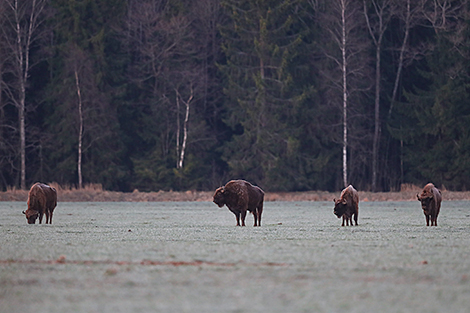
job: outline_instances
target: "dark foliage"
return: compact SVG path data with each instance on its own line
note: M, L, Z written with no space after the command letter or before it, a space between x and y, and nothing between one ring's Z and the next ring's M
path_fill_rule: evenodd
M232 179L246 179L268 191L339 190L343 188L342 172L343 124L341 80L337 62L342 55L332 40L340 17L335 1L284 0L280 1L212 0L97 0L77 1L49 0L46 5L29 51L31 61L25 99L26 171L27 187L38 180L69 185L78 185L78 153L80 122L83 124L81 169L84 183L100 183L105 189L122 191L181 190L212 190ZM354 30L348 33L349 90L348 123L348 182L362 190L397 190L403 182L423 185L429 181L453 190L468 190L470 170L470 123L469 26L468 5L465 0L451 1L445 12L425 14L436 9L430 1L410 2L414 23L406 24L406 2L390 0L386 6L388 18L381 45L380 94L375 93L375 49L362 11L356 11ZM15 72L13 13L7 1L0 4L0 137L0 189L20 186L20 136L17 76ZM354 9L366 10L372 24L378 21L372 0ZM31 1L23 1L21 26L27 25ZM396 80L405 31L410 33L404 50L401 76ZM372 157L377 157L376 182L373 183ZM373 156L373 142L378 144L378 156ZM81 93L82 111L78 107L78 89ZM395 80L399 88L391 100Z

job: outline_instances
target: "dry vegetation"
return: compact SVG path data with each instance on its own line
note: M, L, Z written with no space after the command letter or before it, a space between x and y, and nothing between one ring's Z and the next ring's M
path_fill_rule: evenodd
M191 191L181 192L169 191L147 192L139 192L138 190L128 193L103 190L101 184L90 184L81 189L69 186L62 186L56 183L50 183L50 185L56 188L58 193L58 201L69 202L98 202L102 201L133 202L183 201L212 201L213 191ZM265 201L332 201L335 197L339 197L340 192L333 193L324 191L308 191L304 192L271 192L266 194ZM402 185L400 192L359 192L361 201L416 201L416 195L422 188L412 185ZM27 201L28 191L11 188L4 192L0 192L0 201ZM470 200L470 192L457 192L442 190L444 200Z

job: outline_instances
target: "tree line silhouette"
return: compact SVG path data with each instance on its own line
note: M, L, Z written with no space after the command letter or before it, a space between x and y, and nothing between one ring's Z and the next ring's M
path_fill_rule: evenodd
M339 190L350 184L361 190L381 191L398 190L403 183L423 185L428 182L453 190L467 190L470 171L469 38L470 32L469 3L465 0L260 0L253 1L230 0L5 0L0 3L0 186L4 190L10 187L25 189L37 180L81 187L87 183L97 183L110 190L212 190L232 179L246 179L268 191Z

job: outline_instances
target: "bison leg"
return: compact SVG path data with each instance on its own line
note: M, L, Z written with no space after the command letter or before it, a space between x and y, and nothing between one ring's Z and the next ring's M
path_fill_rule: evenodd
M257 208L254 213L255 219L255 225L253 226L261 226L261 217L263 209L263 202L261 202ZM257 223L256 224L256 219L259 222Z
M246 226L245 224L245 220L247 212L248 211L244 210L241 212L241 216L242 226Z
M255 218L255 222L254 226L261 226L261 212L263 211L260 211L259 207L255 213L255 216L257 216L257 222L259 223L256 223L256 219Z
M343 215L342 218L342 225L340 226L346 226L344 225L345 223L345 218L346 220L345 215Z
M426 223L428 227L429 225L429 219L430 219L428 214L427 216L426 214Z
M39 214L39 224L43 223L42 222L43 214L41 211Z
M240 226L240 212L234 212L235 216L236 216L237 224L236 226Z
M254 220L254 227L258 226L258 214L256 209L253 213L252 211L253 214Z
M46 224L52 224L52 220L53 212L52 210L46 210Z

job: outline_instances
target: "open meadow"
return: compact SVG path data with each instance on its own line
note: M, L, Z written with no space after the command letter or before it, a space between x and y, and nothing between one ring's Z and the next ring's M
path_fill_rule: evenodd
M0 202L0 312L210 312L468 312L470 305L470 201L443 201L437 227L426 227L419 201L360 202L359 226L341 227L341 220L333 216L333 201L266 202L261 227L253 227L253 216L247 215L247 227L235 227L235 216L225 207L221 209L211 202L59 202L54 215L53 225L28 225L21 211L26 209L26 202Z

